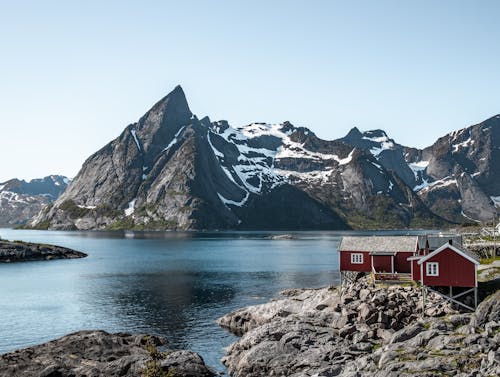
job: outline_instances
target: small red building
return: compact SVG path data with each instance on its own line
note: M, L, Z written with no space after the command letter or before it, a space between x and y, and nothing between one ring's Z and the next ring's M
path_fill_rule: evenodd
M350 236L343 237L339 246L340 260L340 272L350 271L359 272L375 273L376 277L383 277L392 278L402 274L410 277L411 269L411 264L408 258L415 255L418 250L418 236Z
M456 299L464 299L468 293L474 292L474 305L477 306L477 267L479 263L477 256L463 249L461 235L439 235L407 236L357 236L343 237L339 246L341 280L349 279L347 272L358 272L373 273L375 281L388 280L402 281L413 280L421 284L423 293L424 306L425 308L425 292L429 290L453 302L474 311L471 306ZM459 293L453 294L453 288L457 288ZM450 294L442 294L443 288Z
M411 263L411 267L412 279L419 282L424 286L445 287L477 287L477 267L479 263L476 256L454 245L447 243L426 255L418 255L408 258Z

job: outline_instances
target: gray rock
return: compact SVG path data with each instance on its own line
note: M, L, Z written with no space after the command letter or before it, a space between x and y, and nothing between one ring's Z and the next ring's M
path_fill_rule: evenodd
M38 261L58 259L69 259L82 258L87 256L87 254L67 248L59 246L33 243L16 241L17 242L13 242L2 240L0 240L0 263L24 262L29 261Z
M425 328L419 323L415 323L415 324L405 327L404 329L400 330L393 335L390 341L390 344L403 342L414 337L418 334L425 330Z
M57 377L88 377L109 376L140 377L144 368L152 361L151 349L165 344L165 340L161 337L141 335L133 335L122 333L112 334L102 331L80 331L40 345L0 355L0 377L30 377L34 376ZM190 351L175 351L168 354L160 363L167 369L173 368L177 376L209 377L215 375L205 365L200 356Z

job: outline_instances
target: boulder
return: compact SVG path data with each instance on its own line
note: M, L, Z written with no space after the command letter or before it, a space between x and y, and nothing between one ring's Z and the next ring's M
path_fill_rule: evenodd
M167 369L172 367L178 377L209 377L215 375L205 365L202 358L198 354L188 351L176 351L169 353L166 357L155 348L166 344L165 339L156 336L140 335L132 335L124 333L111 334L104 331L93 330L77 332L43 344L5 354L0 356L0 377L29 377L33 376L48 377L96 377L100 376L115 377L121 376L130 377L140 377L145 368L157 358L159 362L153 366L161 370L163 364Z

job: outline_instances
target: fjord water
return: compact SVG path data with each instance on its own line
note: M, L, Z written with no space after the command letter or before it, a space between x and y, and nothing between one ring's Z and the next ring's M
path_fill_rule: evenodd
M43 342L81 329L102 329L112 332L120 331L157 334L167 337L171 348L192 350L201 354L209 365L219 370L223 368L219 361L224 353L223 349L237 338L219 327L214 321L219 317L238 308L267 301L284 289L302 287L317 287L336 284L338 280L338 246L342 232L295 232L296 239L269 239L270 232L201 233L151 232L67 232L0 229L0 238L56 244L88 253L89 257L82 259L0 264L0 353Z

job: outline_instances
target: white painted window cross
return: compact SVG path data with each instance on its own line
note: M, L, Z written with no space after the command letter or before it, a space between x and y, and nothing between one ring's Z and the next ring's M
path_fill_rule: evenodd
M429 262L426 264L426 268L427 276L439 276L439 263L437 262Z
M351 255L351 263L354 264L363 264L363 254L359 253L354 253L352 254Z

